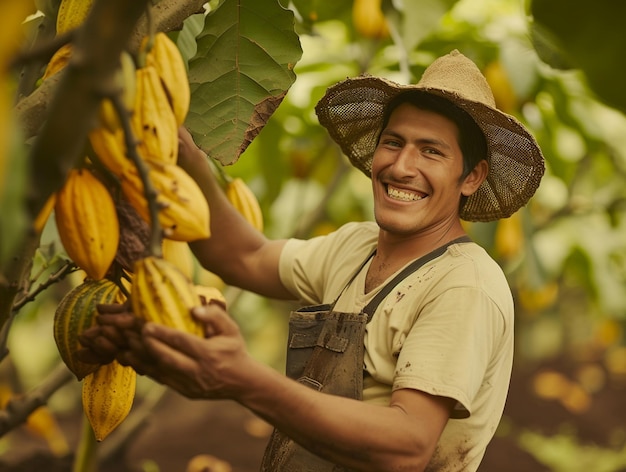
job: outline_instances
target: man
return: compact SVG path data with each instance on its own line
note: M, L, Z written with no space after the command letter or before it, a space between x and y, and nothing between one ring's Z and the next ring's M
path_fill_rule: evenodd
M188 133L180 133L180 163L201 185L212 210L212 238L190 244L200 262L227 282L269 297L300 300L307 306L291 315L287 377L250 357L238 328L222 306L214 304L191 311L205 326L206 337L202 339L149 323L140 328L124 306L103 307L99 325L82 337L92 359L102 359L115 354L120 361L192 398L234 399L276 427L263 460L262 471L476 471L501 417L510 378L513 350L513 301L503 272L484 250L467 238L460 220L487 221L507 217L526 204L537 188L544 171L543 157L534 139L517 120L496 110L490 88L476 65L456 50L432 63L417 85L404 86L369 76L348 79L329 89L316 108L320 120L354 165L372 178L375 222L349 223L332 234L308 240L270 241L254 230L230 207L208 169L205 155L195 147Z

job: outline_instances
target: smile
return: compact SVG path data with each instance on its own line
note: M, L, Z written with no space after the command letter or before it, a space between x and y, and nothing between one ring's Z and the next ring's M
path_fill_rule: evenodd
M422 194L399 189L391 186L387 184L387 192L388 196L395 200L406 201L408 202L413 201L418 201L427 197L427 194Z

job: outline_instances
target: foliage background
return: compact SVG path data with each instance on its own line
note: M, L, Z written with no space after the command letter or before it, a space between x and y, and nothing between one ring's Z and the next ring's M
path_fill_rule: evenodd
M466 226L471 236L488 250L504 268L514 292L517 310L516 361L510 408L525 404L535 408L527 416L508 410L498 433L532 456L545 471L617 471L626 469L626 429L613 398L623 398L626 381L626 349L624 338L626 263L626 101L619 64L626 48L620 20L625 6L606 0L590 3L577 0L426 0L381 2L388 22L388 32L372 33L373 6L359 17L355 1L294 0L282 5L295 15L295 31L289 17L265 17L259 12L278 10L275 0L254 1L257 11L230 25L251 28L267 49L284 34L286 60L273 58L270 65L249 64L275 81L274 95L289 87L287 95L249 145L238 154L242 142L228 138L231 128L217 141L213 121L221 119L210 103L227 91L205 86L216 77L225 78L233 60L212 60L236 43L219 44L228 34L214 30L230 20L211 23L229 7L247 2L209 2L215 13L190 17L182 31L171 33L188 59L194 99L188 124L200 146L227 164L226 173L243 178L257 195L264 213L268 237L308 237L329 232L348 221L372 219L369 180L351 167L318 124L313 108L328 86L344 78L364 73L384 76L403 83L415 82L431 60L456 48L475 61L488 78L500 108L529 126L546 155L547 173L532 203L510 218L496 223L477 223ZM51 332L52 316L59 299L81 276L75 273L20 310L9 336L10 358L3 360L1 372L23 391L36 387L59 361ZM291 307L224 286L232 312L244 331L252 354L281 370L284 360L285 314ZM22 155L28 151L18 145L5 170L0 223L0 261L11 257L12 233L24 223L16 199L24 193L27 169ZM52 273L64 256L52 218L44 230L32 272L42 278ZM59 416L76 409L79 403L77 385L69 384L51 398L48 407ZM272 64L293 60L293 77L284 76L284 67L270 73ZM538 425L540 413L559 412L557 423ZM17 448L9 435L0 440L0 455ZM197 267L197 280L217 285L221 282ZM139 393L146 398L154 385L143 378ZM244 88L233 99L241 105L254 87ZM262 82L251 72L252 86ZM236 65L235 72L244 77L242 66Z

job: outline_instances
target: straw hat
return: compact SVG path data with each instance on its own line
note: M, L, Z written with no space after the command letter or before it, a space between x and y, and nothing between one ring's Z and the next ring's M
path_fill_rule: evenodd
M544 173L544 159L537 142L518 120L496 109L494 97L486 80L476 65L458 51L454 51L436 60L428 67L417 85L401 85L385 79L365 75L345 80L329 88L317 105L316 110L320 123L327 128L331 137L336 141L355 167L370 177L372 158L381 129L385 107L393 97L405 91L420 90L446 98L468 113L482 130L486 138L488 150L489 174L477 191L468 198L460 213L461 218L468 221L490 221L508 217L525 205L535 192Z

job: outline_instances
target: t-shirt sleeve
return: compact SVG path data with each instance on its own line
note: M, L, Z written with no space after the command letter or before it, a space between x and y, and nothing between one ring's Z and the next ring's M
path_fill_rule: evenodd
M433 300L422 310L408 334L399 354L394 379L393 390L408 388L420 390L433 395L444 396L455 399L458 403L454 416L462 417L472 413L472 402L480 388L494 351L502 342L506 327L505 320L497 304L493 302L485 292L475 287L469 286L451 288Z

